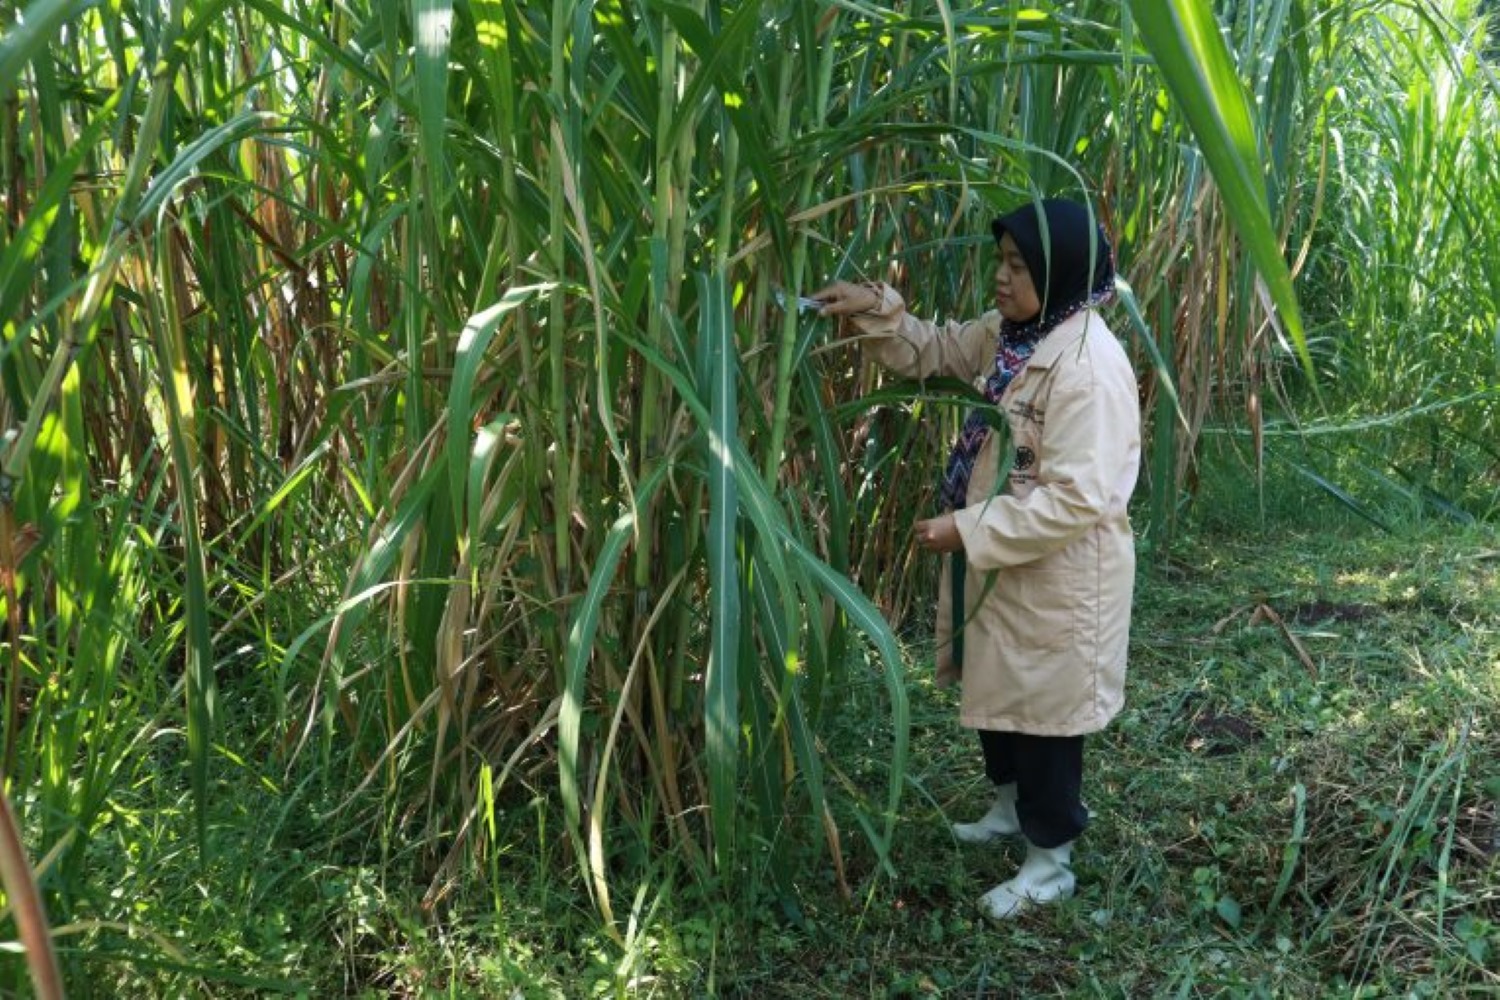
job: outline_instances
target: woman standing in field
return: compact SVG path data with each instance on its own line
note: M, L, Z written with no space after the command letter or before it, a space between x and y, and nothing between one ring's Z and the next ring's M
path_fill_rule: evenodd
M909 378L952 376L979 382L992 406L971 412L949 457L941 490L946 513L913 526L917 545L949 556L938 593L937 678L944 685L963 677L960 725L978 730L987 777L997 786L993 807L977 822L953 825L955 837L969 844L1020 833L1028 850L1018 873L980 898L980 909L996 920L1072 894L1071 850L1089 818L1081 800L1084 735L1102 729L1122 708L1134 566L1134 544L1126 506L1136 482L1140 451L1137 385L1125 351L1095 309L1112 298L1114 274L1110 245L1086 206L1064 199L1023 206L991 224L1001 254L994 282L995 309L975 321L939 325L909 316L899 293L885 284L834 283L816 294L824 315L848 317L883 367ZM1009 427L1009 439L991 428L997 409Z

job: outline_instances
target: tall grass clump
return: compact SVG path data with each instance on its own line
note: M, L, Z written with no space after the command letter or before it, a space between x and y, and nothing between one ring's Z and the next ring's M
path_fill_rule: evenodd
M1318 177L1318 216L1297 256L1324 396L1319 406L1296 405L1274 428L1278 461L1366 519L1387 525L1431 517L1461 521L1494 518L1500 498L1493 430L1500 382L1500 291L1491 262L1500 251L1490 198L1498 183L1494 138L1500 128L1500 92L1493 60L1483 52L1489 27L1475 5L1412 3L1369 9L1330 7L1313 21L1308 36L1316 71L1309 90L1309 114L1318 127L1305 152L1307 177Z
M973 315L986 306L988 217L1022 200L1052 193L1088 199L1116 236L1127 284L1118 323L1137 358L1151 426L1146 533L1163 550L1196 482L1202 435L1249 440L1253 466L1298 404L1348 406L1390 368L1357 348L1374 323L1345 328L1316 308L1305 339L1289 275L1302 271L1360 301L1339 317L1385 315L1362 295L1396 291L1345 266L1358 239L1378 237L1388 269L1434 252L1478 286L1486 278L1459 248L1485 236L1480 205L1458 206L1437 230L1391 232L1383 213L1405 204L1350 151L1383 150L1398 109L1431 103L1436 138L1412 146L1442 170L1412 171L1429 201L1493 173L1491 155L1457 143L1462 128L1489 127L1492 105L1451 81L1481 71L1442 12L1345 15L1341 6L1246 5L1221 24L1199 3L889 6L794 2L454 2L108 5L38 0L7 21L0 49L0 317L7 323L0 369L6 593L4 779L53 920L73 929L64 975L84 976L91 943L148 953L97 881L113 859L163 858L213 883L253 831L274 844L319 829L333 865L379 861L433 914L479 876L500 906L516 853L564 830L566 862L537 846L545 878L571 871L616 947L629 946L649 890L678 883L711 893L754 884L794 919L797 859L818 850L844 891L870 872L891 872L898 805L909 778L906 668L891 623L921 625L934 575L905 542L911 515L923 511L961 407L947 388L890 382L791 301L832 278L885 278L922 314ZM1409 18L1445 41L1443 51L1402 47L1376 90L1416 66L1431 87L1376 114L1331 89L1346 56ZM852 776L826 741L853 683L881 690L882 771ZM225 819L224 775L250 773L267 795L264 826ZM1437 434L1444 461L1479 462L1490 446L1469 425ZM1406 295L1431 320L1459 307L1413 280ZM1420 399L1457 404L1482 390L1453 374ZM174 804L148 837L143 788ZM281 886L245 874L246 898L265 903ZM1314 363L1322 396L1300 382Z

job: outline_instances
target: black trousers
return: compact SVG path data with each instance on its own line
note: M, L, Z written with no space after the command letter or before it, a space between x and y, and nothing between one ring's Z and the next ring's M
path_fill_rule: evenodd
M1084 830L1088 817L1081 800L1083 736L1053 737L978 729L988 779L998 785L1015 782L1017 786L1016 808L1022 831L1027 840L1039 847L1052 848L1075 840Z

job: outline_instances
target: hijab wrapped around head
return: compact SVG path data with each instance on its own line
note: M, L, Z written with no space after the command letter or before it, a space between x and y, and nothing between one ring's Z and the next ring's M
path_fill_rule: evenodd
M1104 304L1113 298L1115 272L1112 249L1103 229L1086 206L1067 199L1049 199L1027 204L991 222L996 244L1009 233L1024 260L1042 304L1037 316L1021 322L1002 320L994 367L987 379L983 393L992 407L998 403L1007 386L1024 367L1038 343L1046 334L1077 312ZM984 408L975 408L965 422L948 461L940 491L946 509L959 509L966 505L968 487L976 457L991 428Z
M1113 295L1114 273L1112 249L1102 227L1084 204L1064 199L1047 199L1037 203L1029 203L993 221L991 227L997 245L1007 233L1011 236L1028 268L1042 306L1039 316L1016 327L1039 327L1039 337L1076 312L1108 301Z

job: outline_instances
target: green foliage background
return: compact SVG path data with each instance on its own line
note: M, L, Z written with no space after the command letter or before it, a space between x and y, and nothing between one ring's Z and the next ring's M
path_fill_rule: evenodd
M1500 378L1495 77L1482 20L1467 4L1117 3L952 6L747 2L118 3L37 0L6 10L0 52L0 178L3 182L0 547L6 592L4 786L55 924L71 928L63 978L79 984L109 955L191 976L205 970L151 931L165 918L109 901L108 880L159 868L257 908L289 887L232 859L272 846L331 864L350 915L401 881L430 915L479 877L500 901L518 851L627 955L651 886L670 876L711 895L755 885L793 922L808 850L841 874L856 829L888 878L901 796L909 790L910 686L894 630L919 635L933 574L905 543L963 407L949 392L886 382L822 322L777 304L836 277L890 280L922 314L970 315L985 307L988 217L1042 194L1086 198L1115 236L1124 284L1113 322L1136 358L1151 432L1138 519L1156 566L1168 560L1194 504L1269 530L1278 503L1267 484L1397 532L1440 521L1492 524L1500 503L1494 423ZM853 780L851 751L833 741L856 685L876 677L880 781Z

